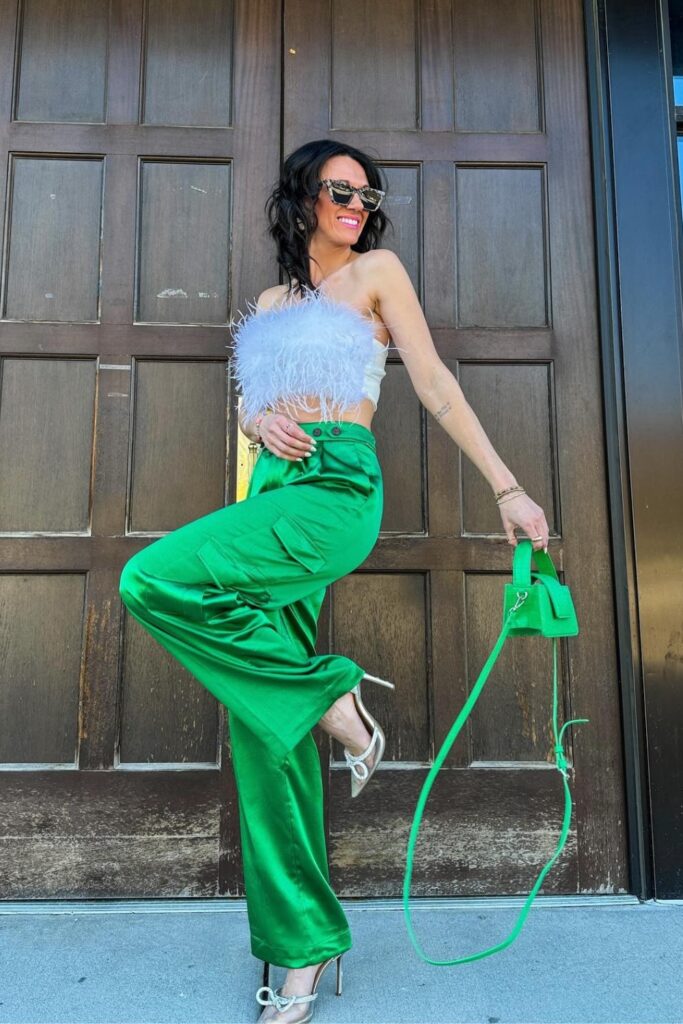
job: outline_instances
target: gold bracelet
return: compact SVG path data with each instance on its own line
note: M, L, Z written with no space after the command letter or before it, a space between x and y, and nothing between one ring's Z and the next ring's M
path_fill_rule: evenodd
M518 493L508 495L509 496L495 502L499 505L511 500L513 500L521 495L526 493L525 488L520 488Z
M512 491L524 489L517 484L515 484L505 489L495 492L495 496L496 500L497 500L504 495Z

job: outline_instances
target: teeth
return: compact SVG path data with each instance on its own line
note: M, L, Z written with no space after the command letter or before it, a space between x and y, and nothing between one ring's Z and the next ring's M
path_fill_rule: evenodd
M360 221L350 218L339 218L340 220L341 221L345 223L349 223L356 227L359 222Z

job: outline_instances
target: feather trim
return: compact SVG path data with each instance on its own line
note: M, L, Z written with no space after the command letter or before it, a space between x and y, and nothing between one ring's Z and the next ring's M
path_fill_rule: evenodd
M236 381L241 394L245 416L249 419L266 407L279 403L294 411L298 407L313 413L318 408L306 402L307 397L315 396L319 403L321 420L330 420L334 409L344 411L369 395L364 384L365 366L373 359L374 331L372 324L353 307L329 298L321 293L307 292L303 299L286 301L275 309L258 310L255 304L248 303L249 311L230 321L234 342L234 354L229 375Z

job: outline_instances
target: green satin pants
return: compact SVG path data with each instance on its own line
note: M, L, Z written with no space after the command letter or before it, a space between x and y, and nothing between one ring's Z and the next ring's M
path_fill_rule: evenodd
M294 968L316 963L352 947L348 921L330 885L323 818L323 792L318 751L311 730L332 704L360 680L366 670L342 654L316 654L317 619L328 585L361 565L377 542L383 507L383 486L373 433L361 424L319 421L299 424L317 443L317 451L301 462L282 459L264 447L256 460L245 500L220 508L154 541L124 564L119 591L129 613L227 707L233 766L237 786L247 908L253 955L276 965Z

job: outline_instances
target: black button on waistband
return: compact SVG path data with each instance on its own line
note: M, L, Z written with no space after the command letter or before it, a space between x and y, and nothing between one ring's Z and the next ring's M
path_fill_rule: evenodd
M312 430L313 435L317 436L321 435L322 431L321 428L316 427Z
M332 428L332 433L336 435L337 435L341 433L341 428L336 426Z

